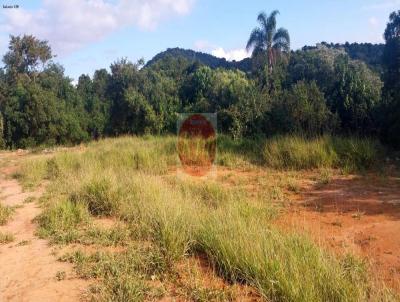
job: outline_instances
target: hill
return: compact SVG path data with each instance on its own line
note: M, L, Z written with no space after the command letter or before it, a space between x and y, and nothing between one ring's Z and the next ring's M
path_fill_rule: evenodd
M168 56L184 58L191 61L197 61L212 68L238 69L247 72L251 70L251 58L246 58L240 61L228 61L224 58L219 58L209 54L188 49L176 48L169 48L166 50L159 53L146 63L146 68L165 58ZM343 44L322 42L324 46L335 49L344 49L351 59L359 60L365 62L369 67L378 72L382 72L382 59L384 44L358 43L347 43ZM302 50L312 49L317 46L304 46Z
M165 51L161 52L155 56L149 61L147 62L146 67L148 67L165 58L168 56L177 57L182 57L188 60L193 61L197 61L212 68L216 68L237 69L241 70L245 72L249 71L251 67L251 62L250 58L246 58L240 61L228 61L224 58L219 58L209 54L188 49L176 48L169 48Z

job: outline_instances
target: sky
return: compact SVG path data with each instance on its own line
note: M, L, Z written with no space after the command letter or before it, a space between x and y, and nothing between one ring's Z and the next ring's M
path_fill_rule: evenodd
M125 57L134 62L141 58L148 61L156 54L169 48L178 47L192 49L208 53L231 60L239 60L250 55L245 51L245 46L252 29L257 26L257 14L262 11L269 13L276 9L280 11L277 21L277 27L285 27L290 32L292 49L297 49L307 45L314 45L322 41L339 43L350 42L360 42L383 43L383 33L390 13L395 10L400 10L400 0L235 0L72 0L48 0L36 1L0 0L0 56L7 51L9 35L32 34L37 37L48 41L57 56L54 60L64 66L66 74L76 82L80 74L87 74L91 76L96 69L109 67L111 63L120 58Z

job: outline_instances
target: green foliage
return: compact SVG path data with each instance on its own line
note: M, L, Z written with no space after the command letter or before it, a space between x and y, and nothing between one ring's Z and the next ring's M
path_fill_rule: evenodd
M323 252L307 239L297 235L283 235L273 228L265 225L261 233L257 229L263 225L257 217L250 214L247 218L242 214L231 210L229 213L222 212L217 215L211 215L203 223L198 239L201 251L207 254L224 278L233 282L246 282L256 287L263 298L267 300L278 301L319 301L323 300L334 301L360 301L367 298L368 286L362 273L358 272L351 276L344 274L344 268L329 255ZM250 247L247 242L252 242Z
M275 72L274 70L276 66L285 61L290 52L290 37L288 31L283 28L276 29L276 16L280 13L276 9L268 17L264 11L259 14L257 19L261 26L256 28L252 31L246 46L247 51L252 50L253 66L253 71L257 78L262 89L266 89L271 94L276 88L276 77L279 73Z
M385 103L382 109L381 116L383 127L382 135L385 141L396 147L400 147L400 135L399 137L400 129L400 34L399 36L400 28L400 11L392 13L384 35L386 42L383 59L384 65L384 88L383 92Z
M335 50L345 51L351 59L361 61L365 63L373 70L381 74L383 70L383 62L384 44L358 43L350 43L346 42L345 44L335 43L330 43L322 42L321 45L331 49L337 49ZM315 49L315 47L309 46L304 46L303 50Z
M320 45L316 48L299 51L292 55L288 70L288 75L285 86L290 87L299 80L308 81L315 81L318 86L320 91L324 93L327 105L331 113L338 118L336 125L338 129L332 129L345 133L349 132L363 134L376 134L376 130L378 126L375 116L380 104L382 83L378 75L371 70L362 62L351 60L343 49L328 48L324 45ZM332 128L329 124L327 128Z
M319 89L315 82L308 83L302 82L297 82L289 91L285 91L272 105L269 130L272 134L277 132L302 134L309 137L316 136L334 130L336 121L328 108L323 94Z
M309 137L332 133L376 136L379 132L386 142L396 142L398 129L398 97L396 57L398 38L393 37L397 20L394 14L388 29L384 60L385 66L385 82L383 98L381 92L383 85L377 72L377 62L372 60L369 45L347 44L342 45L322 43L314 47L308 47L289 54L290 38L285 29L276 29L276 17L279 12L275 11L269 16L262 13L257 17L261 27L253 31L247 46L253 49L253 58L238 62L227 62L208 55L177 49L171 49L157 56L145 66L143 61L133 63L123 58L112 63L109 72L105 69L96 70L93 76L81 75L75 88L71 83L71 79L65 76L63 67L50 61L52 57L50 45L31 36L11 37L9 50L4 57L5 67L0 73L0 148L34 147L38 145L75 144L108 136L131 134L139 135L176 133L177 113L194 112L216 112L218 116L218 131L237 139L245 137L264 137L279 134L296 133ZM354 59L364 59L374 70L367 65Z
M50 48L45 41L41 41L31 36L15 37L11 36L9 51L4 57L5 69L6 73L3 79L5 85L1 97L0 109L2 118L2 141L9 147L30 147L40 144L45 145L77 143L87 138L86 128L84 118L85 113L76 92L70 83L69 79L64 77L62 66L46 62L52 57ZM43 66L42 70L37 69L39 65Z
M331 50L322 45L319 45L315 48L295 51L291 56L288 67L287 78L287 82L285 86L289 86L293 83L296 83L301 80L309 82L310 81L315 81L322 92L326 94L330 94L332 90L332 86L335 81L334 63L337 56L345 54L343 50Z
M273 66L274 66L279 55L283 52L289 53L290 49L290 38L287 30L283 28L276 29L276 17L279 13L279 11L275 10L268 17L265 12L262 12L258 15L257 19L260 24L260 27L253 30L247 43L246 47L248 50L253 49L253 56L260 54L265 54L267 58L267 62L269 70L271 71Z
M165 62L169 62L169 67L171 67L170 63L176 61L180 61L177 65L184 68L186 64L191 64L196 62L203 65L213 68L236 69L246 72L250 70L251 65L251 61L248 57L240 61L228 61L224 58L218 58L214 56L209 54L191 50L178 48L168 48L167 50L158 54L149 61L147 62L146 67L154 67L159 68L160 63L165 65ZM171 68L167 68L167 70L171 70Z
M355 132L364 134L374 132L376 125L373 120L375 111L380 102L382 85L380 78L375 74L363 63L355 61L351 62L347 56L337 56L335 63L335 72L337 79L333 88L330 104L331 110L339 116L342 128L349 132Z
M52 58L51 49L47 41L41 41L30 35L25 35L21 37L10 35L9 51L4 55L3 61L8 74L14 81L19 75L26 74L34 76L40 63L43 65Z

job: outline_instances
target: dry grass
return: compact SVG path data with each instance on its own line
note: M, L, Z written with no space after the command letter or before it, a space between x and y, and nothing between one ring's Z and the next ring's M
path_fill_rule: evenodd
M92 288L92 296L101 301L126 301L153 300L169 294L161 284L174 279L176 263L193 255L204 255L215 270L228 284L247 284L256 289L261 297L270 301L346 301L391 300L393 296L377 287L369 280L365 265L355 257L348 256L341 259L320 248L305 236L280 231L272 223L278 212L276 204L283 199L282 189L297 190L295 182L282 180L254 195L239 186L234 190L229 189L212 180L195 181L180 179L167 174L168 168L176 163L177 157L174 138L138 138L127 137L115 139L109 139L89 144L84 152L60 152L50 159L46 158L25 162L18 177L28 185L38 184L43 179L51 180L43 202L45 210L37 219L40 227L39 234L59 244L77 243L124 247L122 252L99 251L93 254L77 251L64 256L62 260L74 263L79 274L84 278L98 280ZM232 163L237 162L247 167L257 164L250 147L245 144L240 147L224 138L224 142L219 146L226 162ZM199 301L216 300L229 296L229 292L215 293L204 288L186 286L174 292L182 292L185 297ZM113 217L120 222L119 226L104 230L94 227L96 217ZM160 285L154 285L154 280L160 281Z
M6 206L5 206L0 203L0 225L2 225L6 224L12 215L14 211L13 208Z

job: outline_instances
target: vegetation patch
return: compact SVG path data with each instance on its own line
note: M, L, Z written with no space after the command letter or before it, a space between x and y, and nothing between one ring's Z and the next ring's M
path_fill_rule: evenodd
M6 224L12 215L14 211L13 208L9 207L10 206L5 206L0 203L0 225L2 225Z
M339 258L322 249L304 236L279 231L272 223L279 211L275 204L283 200L282 189L287 189L288 182L278 178L261 192L250 195L240 187L230 190L214 181L194 181L179 179L165 174L164 169L155 169L144 166L137 170L134 159L115 155L126 154L137 145L168 145L168 137L164 143L158 138L120 138L92 143L84 152L67 154L63 152L53 155L60 170L51 180L43 204L45 209L37 219L40 236L52 239L53 243L69 244L74 243L97 246L122 247L114 251L91 253L80 251L68 255L62 258L73 263L82 278L94 278L96 282L92 289L92 294L101 300L148 299L155 296L165 294L165 287L153 284L156 279L164 284L172 282L176 263L192 255L205 255L217 273L227 282L252 286L265 300L302 301L361 301L370 299L379 293L356 258ZM278 138L272 142L269 152L278 157L291 148L306 148L300 158L306 157L311 148L321 149L309 159L307 166L296 166L301 160L290 153L279 162L279 168L304 168L337 164L340 157L331 144L334 139L326 136L310 143L298 138ZM190 289L181 285L181 295L202 300L207 298L217 300L228 295L200 287ZM118 220L111 228L102 228L93 223L98 216L106 216ZM251 164L251 155L241 153L236 155ZM172 152L157 167L168 165ZM43 179L48 179L47 173L42 173Z
M115 253L98 252L91 254L86 254L78 250L72 253L62 256L59 260L70 262L74 264L79 275L83 278L95 278L102 281L99 285L91 288L93 297L100 301L142 301L146 298L151 298L152 292L146 282L152 279L159 278L166 272L167 268L166 264L163 260L162 255L157 252L157 248L152 247L144 248L137 246L128 248L125 252Z
M0 232L0 244L7 244L13 242L15 239L14 235L12 233L6 232L7 233Z
M327 136L311 139L295 136L280 136L267 141L264 148L263 156L266 164L274 168L283 169L296 169L331 168L340 168L349 171L364 169L369 169L382 158L383 148L378 141L371 139L336 137Z

